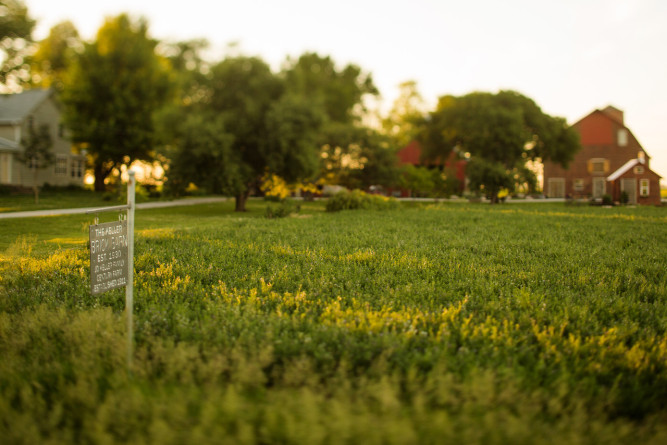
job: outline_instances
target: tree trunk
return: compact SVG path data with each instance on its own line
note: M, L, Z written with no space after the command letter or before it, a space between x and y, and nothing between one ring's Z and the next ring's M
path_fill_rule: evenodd
M499 202L498 195L499 191L500 190L492 186L490 193L490 203L491 205L496 204Z
M250 193L249 189L244 192L238 193L235 197L235 211L238 212L245 212L246 210L246 203Z
M94 175L95 179L94 184L94 190L97 192L104 192L106 189L104 182L108 174L103 166L95 165L94 168Z
M39 203L39 187L37 181L38 180L37 175L37 170L34 166L33 169L33 187L34 199L34 203L37 204Z

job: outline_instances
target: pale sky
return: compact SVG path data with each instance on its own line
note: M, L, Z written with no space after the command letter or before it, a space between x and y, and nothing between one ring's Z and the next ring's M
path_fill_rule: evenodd
M63 20L71 20L85 40L92 39L106 17L126 12L135 17L143 16L148 20L151 37L172 42L205 37L211 44L210 60L214 62L224 59L229 42L238 42L242 54L261 57L277 70L287 56L297 57L307 51L328 55L339 65L353 63L370 72L387 108L396 96L400 82L415 80L424 99L433 106L440 95L513 89L533 99L548 114L565 117L571 125L595 109L613 105L625 112L625 123L652 158L650 168L667 179L667 0L342 0L322 2L315 0L192 0L186 1L146 0L25 0L30 15L38 21L35 34L36 39L44 38L52 26Z

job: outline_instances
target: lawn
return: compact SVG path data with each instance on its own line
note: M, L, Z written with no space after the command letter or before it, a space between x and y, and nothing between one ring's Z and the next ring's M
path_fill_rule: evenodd
M117 205L126 203L126 195L124 193L116 193L108 192L102 193L80 188L52 187L40 191L38 203L36 205L33 193L9 193L8 191L0 189L0 213L9 212L74 208L91 207L100 207ZM144 202L157 200L160 198L150 198L147 192L140 189L136 196L137 202Z
M667 431L667 212L665 208L618 208L568 207L562 204L507 205L457 204L414 205L396 210L325 213L321 203L304 204L300 217L264 219L265 203L253 201L247 214L233 214L231 202L193 207L138 211L135 250L135 350L130 374L125 361L124 291L119 289L92 298L89 291L89 255L85 246L89 217L76 216L0 221L0 436L8 443L532 443L666 443Z

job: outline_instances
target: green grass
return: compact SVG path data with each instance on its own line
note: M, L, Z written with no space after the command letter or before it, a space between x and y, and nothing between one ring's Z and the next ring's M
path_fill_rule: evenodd
M59 249L79 249L88 242L88 226L93 223L93 215L77 215L53 216L32 218L0 219L0 253L26 239L31 241L31 252L40 255L51 253ZM248 201L248 213L235 213L233 200L210 204L146 210L136 209L136 226L139 236L145 231L149 233L159 229L186 230L213 228L230 219L246 220L263 217L267 207L275 204L253 199ZM316 212L320 213L324 211L323 203L300 203L302 217ZM100 222L112 221L118 216L113 213L99 213ZM106 202L101 207L118 204Z
M322 202L303 205L304 218L263 219L265 204L254 201L248 214L233 214L231 203L137 212L135 263L135 351L131 377L126 373L122 289L91 297L84 216L0 221L0 357L0 435L10 443L97 443L101 442L174 443L663 443L667 436L667 211L662 208L599 208L536 204L496 206L462 204L413 206L397 210L325 213Z
M15 194L4 191L0 196L0 213L11 212L74 208L91 207L102 207L123 204L127 201L124 193L120 194L108 192L95 192L91 190L83 189L55 188L48 188L39 192L39 202L35 205L33 193L27 193ZM139 191L136 196L137 202L143 202L159 200L159 198L149 198L147 193Z

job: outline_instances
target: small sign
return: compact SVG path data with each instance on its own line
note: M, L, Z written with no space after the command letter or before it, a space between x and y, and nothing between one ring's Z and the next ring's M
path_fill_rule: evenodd
M99 294L117 288L126 286L128 282L128 237L127 220L89 226L91 289L92 294Z

